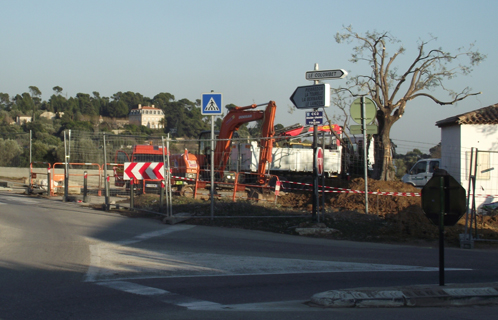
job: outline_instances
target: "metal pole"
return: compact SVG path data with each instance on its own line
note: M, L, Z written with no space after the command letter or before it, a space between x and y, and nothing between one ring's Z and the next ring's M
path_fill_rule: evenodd
M468 230L469 214L471 213L470 208L470 200L472 176L472 172L474 153L474 147L471 148L471 153L469 169L469 175L468 180L469 178L467 193L467 202L466 200L467 209L465 221L464 237L463 241L470 241L471 239L470 234L471 236L472 232ZM467 235L469 235L469 237L467 240Z
M106 209L104 210L109 211L110 209L110 176L108 175L107 174L105 182L106 194L105 198L106 200Z
M88 190L87 187L88 175L87 171L84 171L84 179L83 196L83 202L86 203L88 202L87 195Z
M478 170L478 158L479 150L477 147L476 150L474 168L474 173L472 181L473 181L472 186L472 205L471 218L470 229L472 232L472 224L474 224L475 231L474 234L474 238L478 240L477 226L476 205L475 197L476 191L476 182Z
M31 193L32 191L32 176L31 172L32 156L32 130L30 130L29 139L29 154L28 177L28 193Z
M161 185L161 190L159 198L159 205L162 207L164 205L163 200L164 202L163 195L166 197L166 214L168 211L168 195L166 189L165 191L166 185L166 180L168 180L168 176L166 174L166 170L170 170L169 169L166 165L166 151L164 148L164 138L165 137L161 136L161 141L163 148L163 176L164 180L163 179L164 188L162 184Z
M317 210L319 206L318 191L318 182L317 157L317 125L314 121L313 128L313 188L312 211L312 221L318 221L317 214ZM315 63L314 70L319 70L318 63ZM318 85L320 81L315 80L313 85ZM318 108L313 108L314 112L318 111Z
M104 169L105 197L105 209L106 211L109 210L109 186L107 182L107 158L106 153L107 155L106 148L106 142L105 133L103 133L103 142L104 162Z
M167 210L169 218L170 216L171 218L173 214L172 205L172 195L171 176L171 172L170 165L171 167L170 160L170 145L169 143L170 137L168 132L167 139L167 147L166 151L168 155L167 159L166 157L168 168L166 176L167 176L166 192L168 193L169 203L168 210Z
M168 203L169 205L168 199L167 188L166 190L167 184L167 173L165 172L169 171L169 167L167 166L166 157L166 153L164 141L164 137L162 135L161 139L162 141L163 165L164 189L162 185L161 187L160 196L160 205L162 208L163 204L163 193L164 191L166 206L166 212L168 212Z
M64 142L65 154L64 173L64 191L63 202L69 201L68 200L68 161L67 138L66 131L64 131Z
M52 169L48 168L47 173L47 196L51 196L52 188L52 183L51 170ZM54 170L55 172L55 169Z
M211 184L210 189L211 199L210 208L211 216L211 220L214 220L214 190L215 192L214 183L214 132L214 115L212 115L211 118L211 152L210 159L211 163L210 168L211 173L210 171Z
M445 190L444 185L445 177L441 176L440 179L440 203L441 203L440 207L439 228L439 286L445 286L444 271L444 225L445 203Z
M130 182L130 209L134 209L134 179L131 179Z
M362 124L363 140L363 153L364 167L365 197L365 213L368 214L368 174L367 153L367 136L365 118L365 101L364 96L361 96L361 102L362 106L361 111L361 120Z
M323 159L323 163L322 182L322 207L321 214L322 218L323 218L325 210L325 132L323 132L322 135L322 141ZM318 222L320 222L320 217L318 217ZM332 128L330 128L331 132L332 135Z

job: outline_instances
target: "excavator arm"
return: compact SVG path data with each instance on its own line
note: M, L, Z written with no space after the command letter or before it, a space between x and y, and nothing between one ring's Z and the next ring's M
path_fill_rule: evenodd
M274 137L274 125L276 106L275 101L271 101L267 104L253 105L242 107L236 107L230 110L223 120L221 126L219 134L219 140L216 144L214 158L214 168L222 173L225 168L230 156L231 147L231 143L230 139L233 137L233 133L238 130L242 124L263 119L261 144L258 171L260 183L264 177L264 173L266 169L266 163L271 160L271 154L273 143L273 139L268 139ZM251 110L263 105L267 105L266 110Z

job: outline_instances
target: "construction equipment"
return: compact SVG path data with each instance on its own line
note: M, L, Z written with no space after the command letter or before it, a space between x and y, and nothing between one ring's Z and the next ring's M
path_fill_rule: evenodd
M172 175L183 179L173 179L172 184L178 188L180 188L189 181L195 180L199 174L199 170L197 158L194 154L189 153L186 148L184 153L170 155L167 150L161 146L147 145L134 145L131 155L122 150L116 151L115 162L118 163L114 167L115 186L125 186L129 187L129 182L123 181L123 164L126 162L167 162L168 155ZM161 180L152 179L142 180L142 183L137 185L144 190L147 188L153 188L157 189L161 187Z
M272 149L271 160L267 169L268 173L274 174L282 178L292 179L297 176L309 176L313 171L313 159L314 155L312 144L306 141L306 138L313 133L313 127L307 127L296 125L280 130L274 137L275 145ZM342 147L339 141L336 137L342 135L342 128L336 124L332 126L321 126L317 129L324 133L323 137L325 141L319 144L320 147L324 146L324 173L326 177L333 177L337 176L341 173L342 153ZM233 149L231 157L231 167L236 167L241 171L256 172L260 150L257 142L240 142L231 149ZM333 135L331 131L335 131Z
M218 134L216 146L214 150L214 162L212 166L220 179L231 180L234 175L224 172L230 159L233 144L231 140L236 132L243 124L254 121L263 120L261 127L261 138L259 144L260 150L256 172L257 174L257 184L266 184L265 174L267 163L271 161L272 147L273 149L274 124L276 109L276 105L273 100L266 104L255 104L243 107L236 107L230 110L223 120ZM209 147L204 143L207 142L206 135L207 131L201 138L201 142L199 146L199 162L201 168L208 168L210 156ZM267 105L265 110L252 110L263 105Z

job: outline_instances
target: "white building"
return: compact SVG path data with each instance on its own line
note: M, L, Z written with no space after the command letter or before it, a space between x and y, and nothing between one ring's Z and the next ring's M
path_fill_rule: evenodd
M435 122L441 129L441 168L444 169L458 181L468 192L470 175L475 173L476 181L475 200L477 209L481 205L498 201L498 104L489 106ZM473 159L471 162L471 155L473 155Z
M154 107L154 105L150 106L142 106L140 103L136 109L132 109L129 115L129 123L134 125L141 126L145 126L151 129L160 129L164 127L162 121L164 118L164 114L162 110Z

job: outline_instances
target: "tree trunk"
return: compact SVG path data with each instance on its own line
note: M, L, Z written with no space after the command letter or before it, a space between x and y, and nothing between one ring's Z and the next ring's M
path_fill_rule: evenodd
M383 125L381 125L379 120L379 130L378 134L374 136L375 143L374 144L374 156L375 162L373 168L373 178L379 180L386 181L390 181L394 180L395 174L392 163L392 154L391 150L392 146L390 138L390 130L394 122L390 121L390 119L382 119Z

